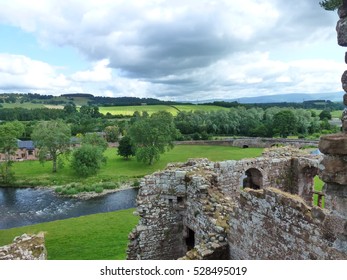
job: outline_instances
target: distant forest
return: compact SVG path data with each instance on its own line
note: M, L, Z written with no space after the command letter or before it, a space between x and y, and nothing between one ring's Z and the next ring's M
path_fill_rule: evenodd
M54 105L61 105L74 104L78 106L78 102L82 99L85 99L86 105L93 106L137 106L145 104L148 105L180 105L185 104L190 105L193 103L185 102L165 101L153 98L123 97L107 97L95 96L91 94L80 93L72 94L62 94L61 96L45 95L34 93L23 94L19 93L4 93L0 95L0 108L2 103L26 103ZM337 110L343 110L345 106L341 103L333 102L329 100L312 100L296 103L292 102L270 103L242 104L235 101L233 102L218 101L207 103L203 103L203 105L211 105L229 108L235 108L241 105L246 108L261 108L266 109L272 107L288 108L307 109L311 109L328 110L332 111Z

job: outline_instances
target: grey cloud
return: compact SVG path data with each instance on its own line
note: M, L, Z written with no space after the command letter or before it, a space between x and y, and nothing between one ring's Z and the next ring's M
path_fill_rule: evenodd
M59 45L75 47L92 62L106 58L110 60L109 66L122 73L122 77L133 79L141 79L153 85L153 94L159 97L170 95L180 97L192 95L195 91L201 96L211 97L211 94L227 94L231 91L246 92L254 92L255 85L259 91L280 87L282 84L275 82L280 73L261 73L262 84L250 84L240 81L232 81L223 76L223 69L210 67L221 61L227 61L230 57L239 53L250 53L256 51L269 52L273 49L283 48L295 44L304 44L315 38L335 35L321 35L323 30L336 24L336 14L327 12L320 8L317 1L303 0L271 0L255 1L253 5L248 5L251 1L238 1L238 7L235 1L189 1L177 0L175 1L161 1L157 4L147 1L139 5L132 1L113 2L107 7L100 3L94 6L87 1L55 1L55 10L50 14L33 14L31 20L37 23L34 31L40 39L52 42ZM260 3L269 3L269 13L265 10L254 11L253 6ZM234 57L232 66L236 68L250 62L243 59L238 60ZM247 75L256 76L262 69L256 69L251 72L244 70ZM6 9L0 12L3 17L10 16L13 24L16 15L6 15ZM106 88L117 92L117 87ZM255 20L260 17L259 23Z

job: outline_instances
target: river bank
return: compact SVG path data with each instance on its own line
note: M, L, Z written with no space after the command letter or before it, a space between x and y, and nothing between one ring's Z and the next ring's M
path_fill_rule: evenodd
M89 198L85 199L74 197L64 197L56 194L53 188L0 188L0 211L1 215L0 224L0 229L4 229L57 220L99 213L108 212L136 207L136 199L138 190L133 188L125 188L119 189Z
M103 197L103 196L121 191L132 189L137 189L139 188L134 186L130 183L122 183L119 188L115 189L106 189L101 192L102 193L90 192L81 192L76 194L70 195L66 195L58 193L56 194L63 197L79 199L83 200L87 200L99 197ZM56 187L51 187L55 190Z

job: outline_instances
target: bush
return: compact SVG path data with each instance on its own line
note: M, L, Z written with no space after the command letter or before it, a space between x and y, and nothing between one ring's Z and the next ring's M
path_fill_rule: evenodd
M94 190L94 186L92 185L86 185L84 188L86 192L93 192Z
M140 186L140 182L137 180L136 179L133 183L133 187L139 187Z
M197 132L195 133L194 133L192 137L194 141L195 140L200 140L201 139L201 135Z
M97 186L99 187L96 187L94 191L97 193L102 193L103 192L103 188L101 186Z
M113 182L103 182L105 183L101 183L101 186L105 189L115 189L119 188L119 185L117 183Z
M64 190L63 189L62 187L57 187L56 189L55 187L55 192L60 193Z
M102 150L91 145L84 145L74 150L72 155L71 166L74 171L80 176L86 176L95 175L100 169L102 164L106 162L106 158L103 156L103 152Z
M66 187L65 189L64 187L61 193L64 195L74 195L78 193L78 191L73 187Z

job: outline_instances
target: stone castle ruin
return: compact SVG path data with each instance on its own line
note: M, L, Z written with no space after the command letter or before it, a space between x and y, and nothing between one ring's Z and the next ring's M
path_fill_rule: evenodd
M128 259L295 259L347 259L347 109L342 116L342 133L320 137L319 148L324 156L305 155L289 148L268 150L260 158L237 161L211 162L205 159L191 160L183 164L171 164L163 171L147 176L141 181L137 211L141 218L138 225L129 236ZM345 0L337 12L340 18L337 27L339 45L347 47L347 0ZM325 183L322 194L318 194L319 198L325 195L325 207L313 206L313 178L318 174ZM343 90L347 91L347 70L342 77ZM347 107L347 93L343 97Z
M169 165L166 170L145 177L140 186L137 210L141 218L139 224L129 236L128 259L304 259L347 259L347 217L334 210L341 208L340 201L333 200L333 209L329 208L330 198L326 200L326 210L313 205L313 179L319 171L321 156L305 155L298 151L288 148L282 149L270 149L259 158L236 161L212 162L205 159L191 160L186 163Z

